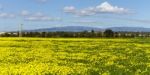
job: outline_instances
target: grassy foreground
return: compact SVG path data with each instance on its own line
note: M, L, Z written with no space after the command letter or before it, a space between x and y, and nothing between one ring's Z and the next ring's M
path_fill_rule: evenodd
M0 38L0 74L3 75L150 75L150 39L145 39L147 38L141 39L78 39L66 39L60 38L58 39L50 38Z

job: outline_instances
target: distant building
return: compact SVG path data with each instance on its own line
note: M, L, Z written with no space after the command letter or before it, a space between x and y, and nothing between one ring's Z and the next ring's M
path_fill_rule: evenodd
M5 32L0 32L0 35L7 33Z

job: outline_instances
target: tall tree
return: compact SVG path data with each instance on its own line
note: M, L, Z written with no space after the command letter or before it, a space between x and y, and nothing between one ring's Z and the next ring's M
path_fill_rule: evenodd
M105 37L113 37L114 36L114 32L110 29L106 29L104 32Z

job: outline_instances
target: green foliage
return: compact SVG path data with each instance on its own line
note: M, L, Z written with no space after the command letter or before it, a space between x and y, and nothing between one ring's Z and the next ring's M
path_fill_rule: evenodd
M106 29L104 32L105 37L113 37L114 36L114 32L110 29Z
M56 38L58 39L52 38L4 38L0 38L0 74L3 75L150 75L150 39L146 38L142 39L85 39L87 38L79 39L72 39Z

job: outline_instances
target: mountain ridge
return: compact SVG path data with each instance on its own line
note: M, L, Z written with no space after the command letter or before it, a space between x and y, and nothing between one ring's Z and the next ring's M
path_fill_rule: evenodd
M45 28L36 29L30 30L25 30L23 31L30 32L55 32L59 31L68 32L74 32L89 31L93 30L96 31L104 31L106 29L110 29L117 32L122 32L120 31L127 32L150 32L150 28L138 27L113 27L103 28L95 27L81 26L65 26L63 27L59 27Z

